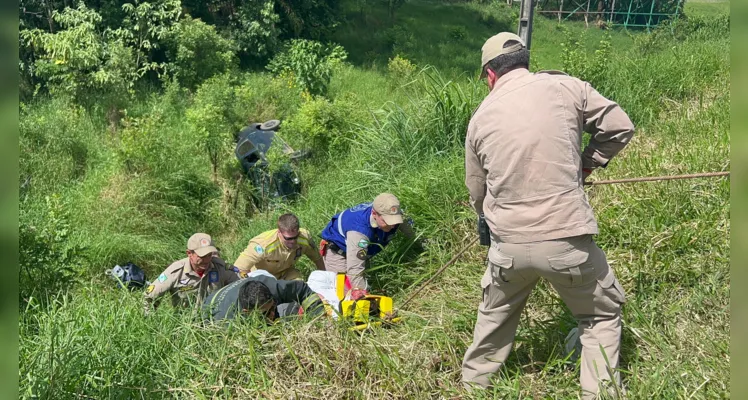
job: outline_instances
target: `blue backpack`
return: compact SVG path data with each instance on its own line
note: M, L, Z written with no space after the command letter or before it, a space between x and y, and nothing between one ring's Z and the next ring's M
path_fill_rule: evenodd
M110 270L106 270L104 274L108 275L117 282L117 286L121 288L127 288L131 290L136 289L143 288L147 283L144 271L136 265L130 262L129 262L123 266L117 265Z

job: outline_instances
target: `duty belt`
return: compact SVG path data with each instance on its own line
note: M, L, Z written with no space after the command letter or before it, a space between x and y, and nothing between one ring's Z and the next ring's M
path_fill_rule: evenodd
M346 252L344 251L337 245L333 242L328 242L327 246L329 250L336 254L337 254L344 257L346 256Z

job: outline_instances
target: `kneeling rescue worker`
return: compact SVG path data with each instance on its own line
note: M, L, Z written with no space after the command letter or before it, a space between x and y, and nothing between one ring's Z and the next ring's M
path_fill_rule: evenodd
M414 233L410 225L404 222L399 200L391 193L382 193L376 197L372 203L364 203L345 210L333 216L331 220L322 232L321 251L324 255L325 266L327 270L346 274L349 279L353 290L368 290L368 285L364 275L365 262L378 253L390 243L396 233L400 231L410 239L414 239Z
M277 220L277 229L266 231L251 239L247 247L240 255L234 264L239 269L239 273L242 278L246 277L249 272L257 270L266 270L278 279L289 280L303 280L301 273L295 268L295 264L303 254L310 258L319 270L325 270L324 263L308 231L300 227L299 219L293 214L284 214Z
M211 293L239 279L236 271L223 260L217 256L219 250L215 246L210 236L204 233L196 233L190 237L187 243L187 258L176 261L166 268L151 285L146 288L144 300L144 310L147 314L158 306L162 296L168 293L174 306L188 307L194 304L202 304L203 299Z

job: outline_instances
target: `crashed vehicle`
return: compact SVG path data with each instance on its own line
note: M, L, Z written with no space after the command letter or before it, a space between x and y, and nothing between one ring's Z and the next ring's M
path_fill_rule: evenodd
M300 151L295 151L284 141L278 136L277 132L281 124L279 120L270 120L263 123L253 123L241 130L237 135L235 154L241 165L243 170L255 188L255 200L264 203L268 200L275 199L283 201L297 198L301 190L301 182L293 166L289 163L284 164L276 171L270 172L266 154L272 145L280 146L283 153L287 155L292 162L304 158L308 152Z

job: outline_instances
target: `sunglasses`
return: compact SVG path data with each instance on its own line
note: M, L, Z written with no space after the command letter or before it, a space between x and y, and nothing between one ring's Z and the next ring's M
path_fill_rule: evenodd
M281 235L285 240L290 241L296 240L299 236L299 234L295 235L297 236L288 237L284 235L281 232Z

